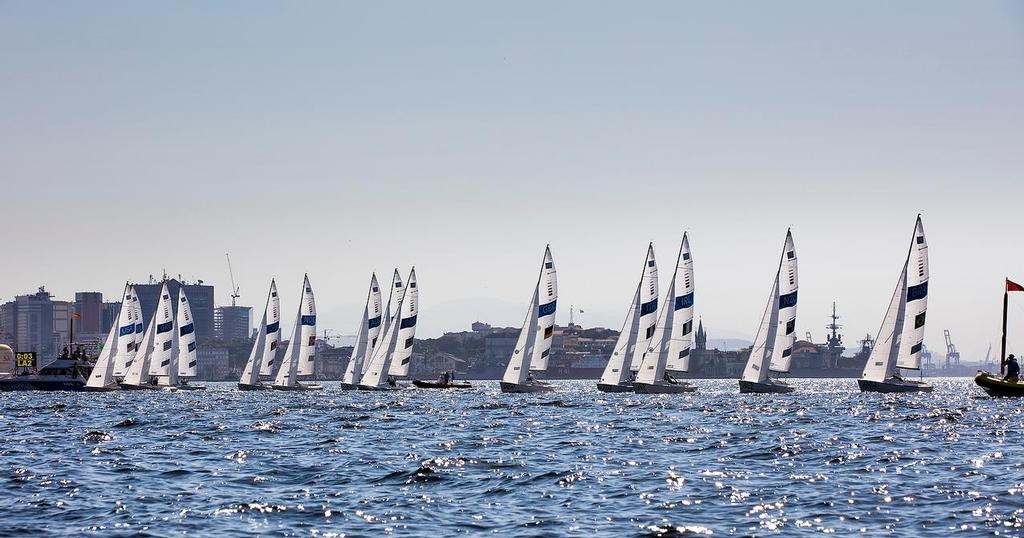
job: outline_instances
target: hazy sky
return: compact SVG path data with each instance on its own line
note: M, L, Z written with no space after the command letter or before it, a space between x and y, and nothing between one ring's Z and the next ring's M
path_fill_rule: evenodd
M559 270L559 323L567 322L570 303L585 307L585 324L620 327L650 240L654 242L664 278L668 278L683 230L691 232L697 287L696 307L714 337L752 337L762 313L787 227L792 226L800 260L799 332L822 338L832 300L838 301L848 343L878 328L907 252L915 215L922 211L932 258L927 345L942 351L942 330L949 327L965 358L979 358L998 338L1002 277L1024 278L1024 7L1015 2L506 2L24 2L0 2L0 178L4 216L0 299L43 285L62 298L86 288L117 296L124 281L166 272L216 283L220 303L230 302L225 252L231 252L244 303L262 307L270 277L279 278L286 313L296 309L303 271L309 272L321 314L320 328L354 332L371 270L387 281L393 267L415 264L422 292L421 336L466 328L474 320L520 325L547 241ZM1023 293L1012 311L1017 349L1024 350Z

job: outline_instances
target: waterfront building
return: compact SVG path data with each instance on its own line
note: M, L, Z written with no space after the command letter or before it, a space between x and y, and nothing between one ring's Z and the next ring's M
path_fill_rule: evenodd
M218 339L230 342L232 341L247 340L251 338L252 325L251 320L251 308L243 306L222 306L216 308L214 312L214 337Z

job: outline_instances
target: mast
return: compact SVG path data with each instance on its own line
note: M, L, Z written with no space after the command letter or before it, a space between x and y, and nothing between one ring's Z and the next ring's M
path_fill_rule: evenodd
M1004 374L1006 355L1006 340L1008 297L1009 284L1010 282L1007 277L1004 286L1004 292L1002 316L1001 348L1000 351L1000 375Z

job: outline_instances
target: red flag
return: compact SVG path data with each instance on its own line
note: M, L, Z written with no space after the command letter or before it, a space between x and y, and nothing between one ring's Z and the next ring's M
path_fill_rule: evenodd
M1024 291L1024 286L1021 285L1007 279L1006 280L1006 292L1020 291Z

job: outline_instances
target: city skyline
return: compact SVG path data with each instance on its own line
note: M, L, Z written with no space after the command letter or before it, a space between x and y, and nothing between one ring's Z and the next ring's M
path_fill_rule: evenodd
M878 328L907 251L915 215L922 212L932 260L926 344L941 351L943 328L949 328L966 360L980 359L998 337L1003 277L1024 279L1024 256L1012 240L1019 229L1024 129L1024 10L1012 2L825 5L803 2L767 5L654 3L637 6L574 3L489 6L466 3L371 6L328 4L284 10L272 4L168 6L112 2L100 5L4 4L0 10L0 67L13 75L0 89L0 160L10 227L2 239L7 266L0 287L3 302L42 286L63 300L84 289L117 298L125 281L168 273L217 285L216 304L230 305L226 252L231 255L243 302L258 320L270 279L277 277L286 324L293 320L303 273L310 273L323 327L350 334L358 322L371 270L384 282L397 265L405 276L415 263L423 294L419 337L466 329L472 321L520 326L545 244L550 243L559 274L558 324L566 324L570 303L585 308L585 324L619 330L648 245L652 240L665 279L684 231L690 232L696 273L696 313L715 336L753 339L787 228L792 227L801 265L797 332L821 335L835 299L848 344ZM1024 320L1024 305L1013 305L1010 322ZM1010 351L1024 349L1024 338L1010 334ZM107 25L115 17L133 24Z

